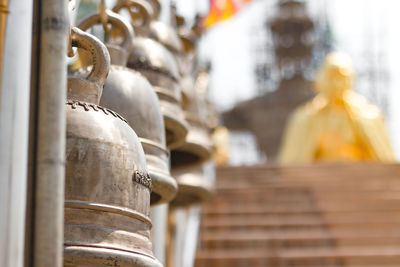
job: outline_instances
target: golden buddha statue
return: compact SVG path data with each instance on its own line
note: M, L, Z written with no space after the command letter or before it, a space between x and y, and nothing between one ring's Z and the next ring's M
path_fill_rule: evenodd
M212 138L215 146L213 156L215 162L217 166L225 166L229 164L229 156L230 152L229 143L230 135L229 131L226 127L222 126L218 126L214 131L212 135Z
M379 109L370 103L362 96L351 90L354 82L354 74L350 58L344 54L336 52L328 55L316 79L315 88L318 94L310 101L297 109L291 117L287 125L280 155L280 163L302 163L322 161L329 162L374 161L390 162L395 160L394 156L386 130L383 116Z

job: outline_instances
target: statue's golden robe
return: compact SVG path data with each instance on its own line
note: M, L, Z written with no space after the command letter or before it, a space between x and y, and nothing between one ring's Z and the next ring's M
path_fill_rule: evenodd
M379 109L370 103L362 96L350 90L352 83L352 73L348 66L342 62L340 54L331 54L327 58L317 81L317 89L320 93L312 100L296 110L289 121L286 129L279 160L283 163L300 163L322 161L346 162L351 161L378 161L387 162L394 161L394 156L385 127L384 119Z

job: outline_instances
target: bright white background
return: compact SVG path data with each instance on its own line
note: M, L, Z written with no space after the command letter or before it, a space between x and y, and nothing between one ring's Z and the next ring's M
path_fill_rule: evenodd
M400 32L398 28L400 24L400 0L308 0L308 9L313 16L318 18L325 12L330 20L337 50L343 51L351 55L356 69L359 73L365 71L365 66L370 62L366 51L374 51L380 54L381 61L374 64L382 64L382 68L387 71L388 77L382 85L389 100L389 105L386 109L389 130L396 152L400 157L400 74ZM229 21L220 23L212 28L203 38L200 51L202 57L211 59L213 64L210 93L220 111L231 108L235 102L253 97L256 93L256 86L253 71L255 59L254 50L254 42L257 32L253 30L259 28L266 22L266 17L274 12L276 5L274 0L255 0ZM191 21L196 11L206 12L208 7L208 0L175 0L179 12ZM357 91L364 92L369 82L360 76ZM369 101L376 102L375 100L369 97ZM167 4L170 0L163 0Z

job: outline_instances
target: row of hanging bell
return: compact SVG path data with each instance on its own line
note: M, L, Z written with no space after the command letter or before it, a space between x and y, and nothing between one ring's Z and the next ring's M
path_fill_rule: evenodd
M150 194L152 186L152 182L149 176L144 152L138 137L127 121L117 112L99 105L104 84L108 75L110 64L109 54L106 47L96 38L74 27L71 31L72 46L86 50L91 54L93 65L90 71L83 70L68 77L67 124L66 174L65 207L64 265L70 267L83 266L87 267L110 266L162 266L153 255L150 237L151 221L149 217L150 209Z
M128 66L137 70L149 80L158 95L164 116L168 148L171 149L171 166L172 170L181 169L187 169L183 172L175 171L179 189L175 200L172 204L183 203L191 204L201 202L208 198L211 192L210 187L199 174L199 166L211 157L211 145L209 133L200 120L205 119L197 117L196 113L201 113L205 106L201 107L197 102L194 90L193 83L183 87L180 76L183 72L182 64L185 54L193 53L195 44L193 38L189 39L189 44L184 37L178 35L172 27L157 20L160 9L159 1L125 0L119 2L113 10L119 12L124 9L130 12L132 16L132 23L139 36L134 39L134 48L128 60ZM188 177L187 173L191 166L196 168L195 173L196 178L194 182L182 177ZM183 47L190 47L191 51L183 51ZM182 113L182 104L188 109ZM193 201L183 201L189 198ZM194 197L185 197L192 194ZM184 98L186 103L181 103Z
M184 144L180 147L171 151L171 170L173 175L177 180L179 190L177 195L171 204L175 207L187 206L195 204L199 204L209 199L212 193L212 185L207 178L205 173L203 164L210 159L213 147L210 135L210 130L207 126L207 122L206 103L204 98L201 98L197 91L197 82L193 81L191 78L187 77L185 82L181 84L187 87L185 90L187 99L187 103L184 109L185 117L190 126L188 135Z
M108 21L111 26L111 30L120 32L123 40L120 46L112 42L105 43L111 55L111 67L109 75L105 83L103 95L101 99L101 105L116 111L126 118L129 124L135 131L138 135L143 147L149 172L153 182L153 190L151 196L151 204L157 204L171 201L175 197L177 190L177 185L175 179L170 176L169 167L168 151L166 147L166 142L164 122L162 113L160 107L160 102L153 88L146 78L133 69L126 66L129 55L136 49L133 46L134 35L132 27L124 18L117 14L107 10ZM101 22L100 14L89 17L80 23L79 28L86 30Z
M162 44L173 56L178 65L179 77L179 86L181 90L181 95L184 118L188 124L188 133L184 142L177 146L171 148L171 154L170 158L173 175L177 180L179 189L176 197L171 203L172 206L184 206L201 203L208 199L212 192L212 186L207 180L204 174L202 163L210 159L212 150L212 144L210 136L210 132L206 124L207 119L205 115L206 111L206 105L205 98L200 98L195 88L193 78L189 71L192 67L187 62L192 58L196 52L196 40L194 32L186 29L181 22L178 35L178 31L169 25L157 20L160 6L158 0L149 0L149 6L153 7L153 14L148 25L147 35L152 39ZM144 29L139 32L146 32ZM144 6L143 10L147 10Z
M160 8L158 1L152 1L148 2L143 0L121 0L113 9L114 13L123 10L128 10L132 18L132 24L138 36L134 39L133 46L133 50L128 59L128 67L132 68L138 71L148 79L159 97L162 113L163 113L166 133L167 147L171 149L178 147L183 143L188 132L188 126L183 114L181 106L182 99L181 96L181 89L179 86L179 71L177 63L173 55L155 38L155 29L157 25L162 25L162 23L155 20L155 16L158 16Z
M183 18L177 16L178 31L183 50L179 56L181 66L181 73L182 77L181 81L183 104L185 118L189 124L189 131L185 143L181 146L171 151L171 169L174 176L177 180L179 188L178 194L172 203L172 207L180 207L203 203L205 201L209 199L213 191L212 189L213 185L205 172L203 163L210 159L212 152L213 146L210 134L210 128L207 123L209 120L206 94L200 94L200 90L207 90L208 84L198 82L196 71L192 71L192 65L196 55L196 34L191 30L185 27Z

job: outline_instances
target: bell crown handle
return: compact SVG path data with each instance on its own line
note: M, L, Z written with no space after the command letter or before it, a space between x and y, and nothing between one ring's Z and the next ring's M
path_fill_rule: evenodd
M132 24L134 24L136 19L132 14L130 8L134 7L138 9L142 19L142 24L140 25L135 25L133 26L143 27L147 27L149 26L151 21L154 16L154 10L151 4L149 3L145 0L119 0L115 7L112 10L117 13L124 8L128 10L131 16L132 22Z
M149 0L153 8L153 14L152 18L154 19L158 19L160 15L161 11L161 5L159 0Z
M83 49L87 51L91 54L92 58L93 66L89 74L86 79L91 82L98 84L101 88L103 87L108 75L110 67L110 56L105 45L99 40L94 36L83 31L76 27L72 27L71 30L71 36L72 46Z
M112 26L121 30L124 38L120 45L123 49L129 53L133 46L132 41L134 36L134 32L132 27L128 21L125 18L118 14L109 10L106 10L107 18L107 22L111 24ZM100 14L95 14L88 17L83 20L78 26L81 30L85 31L94 26L102 23Z

